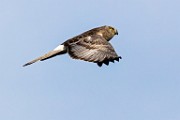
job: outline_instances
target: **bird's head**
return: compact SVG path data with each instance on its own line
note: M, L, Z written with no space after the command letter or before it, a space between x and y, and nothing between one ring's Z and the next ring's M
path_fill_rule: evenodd
M118 33L117 29L113 28L115 27L109 26L103 26L104 28L103 27L104 31L103 29L104 33L103 31L103 37L108 41L112 38L113 38L114 35L118 35Z
M118 33L117 29L113 28L115 27L110 26L106 26L107 31L113 35L118 35Z

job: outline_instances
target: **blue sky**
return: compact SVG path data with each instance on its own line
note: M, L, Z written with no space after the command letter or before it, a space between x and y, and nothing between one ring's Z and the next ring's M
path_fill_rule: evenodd
M180 50L180 21L179 6L180 2L177 0L117 0L93 0L89 1L83 0L72 1L68 0L61 1L55 0L0 0L0 53L1 57L0 62L0 119L3 120L112 120L180 120L180 56L179 52ZM37 63L25 68L21 66L28 61L41 55L54 48L66 40L85 31L103 25L111 25L118 29L119 35L114 37L111 42L119 55L123 58L119 63L112 64L99 68L96 64L71 59L68 55L59 56L46 61Z

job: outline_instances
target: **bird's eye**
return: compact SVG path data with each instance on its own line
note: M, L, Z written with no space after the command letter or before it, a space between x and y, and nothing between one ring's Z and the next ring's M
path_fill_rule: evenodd
M110 30L114 31L114 28L110 27Z
M111 31L114 33L115 31L115 29L111 27L110 30Z

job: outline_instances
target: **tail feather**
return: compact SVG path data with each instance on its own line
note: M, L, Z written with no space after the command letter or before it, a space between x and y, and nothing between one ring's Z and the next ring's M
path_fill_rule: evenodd
M66 49L62 50L64 49L55 49L45 54L44 55L37 58L23 65L23 67L30 65L38 61L43 61L47 59L51 58L58 55L66 53L68 51Z

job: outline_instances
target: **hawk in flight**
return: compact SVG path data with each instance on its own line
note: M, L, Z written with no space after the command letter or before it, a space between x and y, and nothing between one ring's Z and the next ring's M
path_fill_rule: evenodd
M58 46L53 50L40 57L37 58L23 65L24 66L30 65L38 61L43 61L47 59L51 58L55 56L67 53L69 54L71 58L76 59L97 63L97 65L101 67L103 63L104 64L109 65L109 62L114 62L114 60L119 61L120 58L121 60L121 56L118 56L111 44L109 42L113 37L114 35L118 35L118 31L114 28L110 26L102 26L100 27L94 28L79 35L69 39L60 45Z

